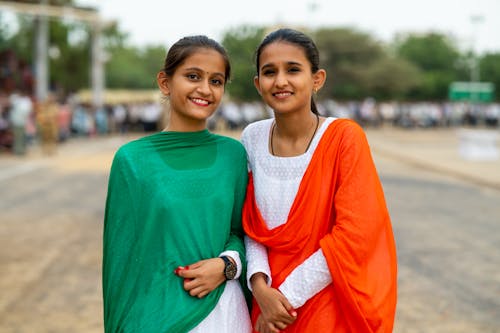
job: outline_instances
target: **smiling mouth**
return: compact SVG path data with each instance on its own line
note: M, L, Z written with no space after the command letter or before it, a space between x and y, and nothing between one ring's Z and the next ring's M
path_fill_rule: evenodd
M191 101L196 104L202 106L207 106L211 103L208 101L203 99L197 98L190 98Z
M290 92L279 92L271 94L275 97L280 98L285 98L290 96L293 94Z

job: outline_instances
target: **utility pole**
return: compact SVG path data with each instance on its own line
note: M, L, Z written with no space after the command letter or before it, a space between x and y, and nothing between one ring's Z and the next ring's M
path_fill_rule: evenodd
M101 32L103 27L108 24L99 17L98 12L94 9L48 5L48 0L40 0L40 4L24 3L13 1L0 1L0 10L6 10L21 14L35 16L36 39L35 46L35 69L36 83L35 92L37 100L43 101L48 96L49 80L49 69L48 54L49 32L48 19L53 18L59 19L68 18L84 22L90 25L92 29L91 43L92 47L91 81L93 96L92 100L95 107L103 106L104 76L104 63L105 63Z
M91 70L92 92L92 102L93 106L97 108L103 106L104 102L104 84L105 86L104 67L105 62L104 55L104 51L102 45L102 41L101 26L98 22L92 26L91 43L91 53L92 63Z
M478 101L479 99L479 93L480 71L477 51L476 50L476 44L478 36L478 30L477 28L479 24L483 22L483 16L479 15L472 15L470 18L473 32L472 33L471 49L470 74L470 78L471 84L470 82L471 96L471 102Z
M47 16L37 16L35 19L35 32L36 36L35 47L35 75L36 79L35 96L38 101L44 101L47 97L48 94L49 78L48 46L49 40L49 29ZM40 5L47 5L48 0L41 0Z
M471 82L480 82L480 74L479 69L478 56L476 48L476 44L478 37L478 26L484 21L484 17L480 15L474 15L470 17L473 33L472 31L471 52L471 72L470 74Z

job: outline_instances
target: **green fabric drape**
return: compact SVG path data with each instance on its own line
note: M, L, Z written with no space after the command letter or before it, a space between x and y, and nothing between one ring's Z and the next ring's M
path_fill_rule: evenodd
M215 306L224 289L225 283L202 299L191 297L182 287L182 279L173 273L175 268L217 256L225 250L236 250L245 264L241 213L247 182L247 166L245 149L237 140L213 134L206 130L195 132L160 132L128 143L120 148L115 155L110 174L104 222L103 245L103 291L105 332L186 332L203 320Z

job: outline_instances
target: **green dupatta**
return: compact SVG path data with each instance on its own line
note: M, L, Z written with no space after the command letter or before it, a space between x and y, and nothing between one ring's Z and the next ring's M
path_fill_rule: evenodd
M183 280L173 273L175 268L217 256L225 250L236 250L245 264L241 213L247 182L247 166L245 149L237 140L213 134L206 130L196 132L161 132L131 142L121 147L115 155L111 169L104 222L103 247L103 291L105 332L139 332L144 333L185 332L193 328L207 316L216 305L224 289L225 283L202 299L191 297L182 287Z

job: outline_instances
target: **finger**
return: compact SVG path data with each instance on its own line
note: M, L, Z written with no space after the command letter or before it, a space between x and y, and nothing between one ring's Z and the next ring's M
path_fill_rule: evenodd
M285 329L288 325L283 322L279 321L273 323L275 327L281 330Z
M190 266L183 267L185 266L179 266L174 269L174 274L178 275L181 271L187 269L185 268Z
M199 261L197 262L189 265L190 270L191 269L195 269L200 267L201 265L202 267L202 261Z
M189 292L190 295L194 297L199 297L200 294L204 291L205 291L205 289L201 287L198 287L191 289Z
M199 279L188 278L184 278L183 284L184 288L184 289L188 291L201 286L202 285Z
M297 315L297 313L286 297L282 297L284 298L281 300L283 305L287 311L291 316L296 317Z
M272 323L268 323L267 327L269 332L275 333L279 333L279 329Z
M198 275L196 272L190 269L189 270L183 269L184 270L179 270L178 275L179 276L186 279L193 279L197 277Z
M287 325L291 324L296 320L296 316L293 316L291 315L287 312L283 313L280 313L278 316L278 321L280 321L286 324Z

